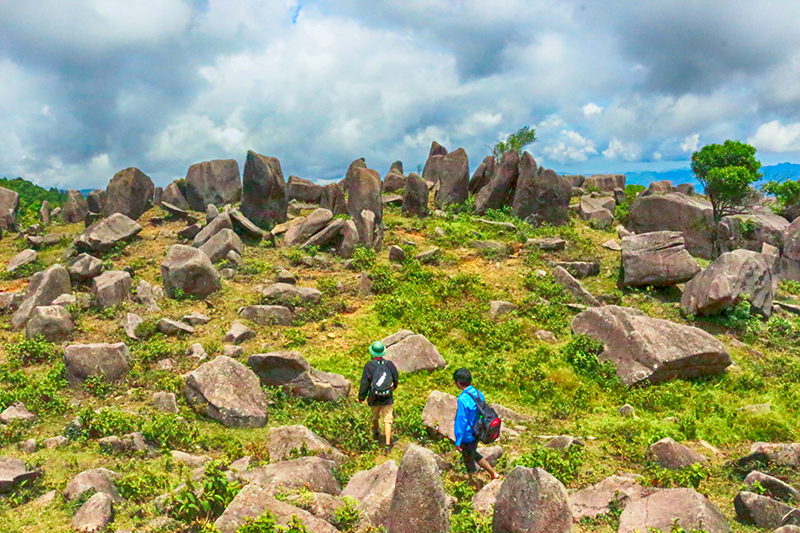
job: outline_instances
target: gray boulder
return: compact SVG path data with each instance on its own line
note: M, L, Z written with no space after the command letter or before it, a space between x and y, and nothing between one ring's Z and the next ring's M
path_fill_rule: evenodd
M584 304L593 307L600 307L600 302L587 290L583 286L583 285L564 268L558 265L553 271L553 276L556 282L561 285L579 301Z
M151 179L137 168L132 167L116 173L106 188L106 202L104 214L108 216L117 213L121 213L130 218L136 220L152 207L155 187Z
M677 231L683 234L687 250L694 256L708 259L712 258L712 240L714 224L711 205L707 201L677 193L671 193L637 198L629 207L629 221L627 226L628 230L638 234L659 231Z
M469 183L469 193L475 195L489 182L494 172L495 160L494 156L486 156L471 177Z
M159 287L152 287L146 280L140 280L138 284L137 284L135 297L137 302L144 306L148 312L156 312L161 310L156 300L163 298L163 290Z
M365 168L356 168L348 184L347 211L351 219L355 224L358 231L360 242L365 245L380 248L382 241L383 207L381 199L381 179L377 171ZM364 216L363 211L370 211L374 217L372 225L372 231L367 231L367 226Z
M737 520L744 523L753 524L759 528L766 529L774 529L784 524L784 517L791 512L795 508L765 496L745 491L740 491L734 500L734 505Z
M771 443L757 442L752 445L750 451L749 455L739 460L739 463L744 465L752 461L769 462L782 466L795 468L800 466L800 443Z
M97 468L83 471L70 480L63 492L64 498L69 501L76 500L89 491L93 491L100 494L106 494L115 502L122 501L114 480L119 475L114 472L103 468Z
M311 491L337 495L341 493L341 486L333 474L334 462L317 457L301 457L301 458L273 463L263 467L251 469L238 474L237 477L245 482L258 484L268 489L273 494L299 489L305 487Z
M686 284L681 300L681 309L685 314L709 316L737 306L744 299L750 302L751 306L767 317L772 314L773 287L772 274L766 259L762 254L746 250L736 250L721 255L703 271Z
M113 381L125 376L130 370L130 353L128 347L122 342L113 344L83 344L66 346L64 353L64 358L67 380L72 383L83 381L92 376L102 377L109 381Z
M39 212L39 219L44 227L48 227L51 223L51 206L48 200L44 200L41 205Z
M76 532L86 533L100 531L104 530L108 524L112 521L113 515L113 502L111 497L104 493L96 493L89 498L79 509L71 522L71 526Z
M622 174L597 174L586 177L581 186L585 189L593 189L605 192L612 192L616 189L624 189L626 185L626 177Z
M233 322L231 327L224 337L224 342L229 343L239 344L256 337L256 333L239 321L237 320Z
M743 249L760 252L764 243L780 248L783 244L784 233L790 223L781 216L771 213L748 214L727 216L720 221L718 228L718 240L721 253L739 249Z
M102 308L112 307L120 304L130 299L130 293L132 285L132 280L130 274L126 271L107 271L92 279L92 290L96 305Z
M648 449L645 455L645 459L655 463L664 468L672 470L679 470L696 463L701 463L705 462L705 458L697 452L686 446L678 443L671 438L666 437L651 445Z
M635 477L626 475L614 475L594 485L571 494L569 500L576 522L585 517L592 518L602 514L609 514L612 510L612 502L623 508L631 502L653 492L653 490L647 491L638 482Z
M502 486L504 480L499 478L489 482L472 497L473 510L478 514L487 515L492 515L498 492Z
M346 456L341 452L333 447L329 442L302 425L293 425L273 428L269 429L268 444L269 457L271 462L279 462L286 459L290 459L292 455L302 450L307 457L311 455L332 461L337 464L341 464L346 460Z
M50 342L57 342L67 339L75 325L71 319L70 314L64 307L55 305L53 306L39 306L34 309L30 319L26 325L26 337L30 339L40 335L46 340Z
M43 271L33 275L29 284L25 299L19 306L12 318L12 329L19 330L24 327L36 307L50 305L59 295L71 293L70 277L66 269L61 264L56 264Z
M151 402L154 408L160 411L170 413L177 414L179 411L175 394L168 392L155 392L153 394Z
M291 325L294 319L294 315L288 307L277 305L255 305L243 307L239 311L239 315L244 318L262 326L278 325L285 326ZM229 342L234 342L237 337L233 337Z
M387 530L391 533L446 533L450 531L449 514L447 504L447 496L444 490L439 467L434 453L412 443L406 450L398 468L395 487L389 514Z
M692 489L686 488L662 490L643 498L632 501L625 508L620 517L618 533L633 533L647 531L649 527L664 531L671 531L675 520L685 530L701 529L710 533L727 533L731 530L725 517L714 504L709 501L706 497Z
M329 210L322 207L311 212L302 223L292 227L286 232L283 244L286 246L293 246L304 242L324 228L329 225L333 218L333 213Z
M171 246L166 257L161 265L161 272L165 291L169 294L174 296L177 289L181 290L184 295L204 298L221 288L220 278L207 255L195 248L178 244Z
M301 202L312 204L319 204L322 194L323 187L309 180L300 178L296 176L290 176L287 185L287 194L289 201L293 200L297 200Z
M185 197L191 209L195 211L205 211L207 204L222 206L239 202L242 190L238 162L233 159L200 162L190 166L185 179Z
M482 215L489 209L500 209L506 206L512 205L515 196L518 177L520 159L516 150L505 152L499 163L495 165L494 172L490 180L475 196L475 212Z
M267 404L257 376L246 366L228 357L218 356L213 361L205 363L186 376L184 392L187 402L195 409L229 427L263 427L267 420Z
M331 183L322 187L322 191L319 203L320 207L328 210L332 212L334 216L347 213L347 207L344 192L341 186L337 183Z
M73 241L78 251L89 253L104 253L109 251L119 243L129 241L144 229L137 223L126 215L119 213L115 213L91 225L79 236Z
M573 516L569 505L567 491L561 482L541 468L528 468L516 466L506 477L496 496L492 525L492 533L525 533L529 532L550 533L566 533L572 530Z
M38 254L35 250L27 249L15 255L9 262L6 268L6 272L14 272L22 266L35 262L38 258Z
M731 364L731 360L723 345L712 336L700 329L650 317L636 309L608 305L583 311L572 320L573 333L587 335L605 344L605 350L597 357L602 361L611 361L615 363L619 379L627 385L634 385L647 381L654 384L677 378L691 378L706 375L720 374Z
M4 188L0 187L0 229L7 230L13 230L16 226L16 219L20 202L20 198L17 192Z
M72 260L68 267L68 272L71 280L78 283L87 281L97 276L102 272L103 266L103 261L86 253L82 253Z
M386 348L385 359L393 362L400 373L410 373L422 370L433 370L446 367L447 363L432 343L424 336L408 332L408 334L400 336L395 334L382 340Z
M161 203L166 202L180 209L187 210L191 209L189 204L184 195L178 182L171 182L164 190L161 197Z
M384 194L389 193L394 193L405 188L406 182L406 178L401 171L399 171L392 169L384 178L382 186L382 191Z
M752 471L745 478L744 483L746 487L754 489L750 492L755 492L755 486L757 482L761 488L765 490L765 495L778 500L795 503L800 502L800 490L786 483L779 479L764 473L757 471Z
M78 190L69 190L67 194L67 200L62 208L61 214L63 219L68 223L82 222L89 211L86 198Z
M678 284L691 280L701 269L697 262L686 249L683 236L680 232L662 231L629 236L622 239L622 252L621 257L624 274L624 286L661 286Z
M6 408L0 413L0 424L10 424L16 422L21 422L26 423L36 420L36 415L30 412L22 402L14 402Z
M259 242L264 238L264 232L237 209L232 209L229 213L234 232L243 237Z
M287 221L288 199L286 185L278 159L264 156L248 150L243 177L243 189L241 211L246 217L258 226L264 227Z
M560 176L551 169L538 168L533 158L528 152L524 152L520 159L517 183L512 205L512 213L519 218L537 224L563 225L569 222L569 216L568 212L571 194L571 187L569 181Z
M424 179L436 182L439 186L435 194L435 204L440 208L450 205L461 205L468 199L469 191L469 166L467 153L462 147L445 155L433 155L429 157L425 167Z
M240 238L233 230L225 228L221 230L199 247L199 250L208 256L212 263L216 263L225 260L230 252L235 252L240 255L243 254L244 246Z
M98 213L102 213L105 207L107 199L106 191L102 189L96 189L88 193L86 197L88 208L90 212Z
M307 287L302 287L291 284L276 283L260 289L259 291L265 301L283 305L290 308L297 306L311 306L319 303L322 295L319 290Z
M429 191L426 182L415 173L411 173L406 182L403 198L401 212L404 216L411 217L409 216L424 217L430 213L428 209Z
M19 485L24 482L29 482L37 478L41 475L41 471L37 469L33 469L29 467L21 459L0 456L0 494L5 494L9 493Z
M214 218L209 224L202 228L200 232L195 235L192 245L198 248L203 245L218 233L224 229L232 230L233 226L229 213L224 213Z
M286 387L294 396L322 401L338 401L346 397L350 390L350 382L341 375L321 371L314 368L297 352L288 351L250 355L248 365L260 379L263 386Z
M390 516L392 499L395 489L398 467L394 460L389 460L368 470L358 472L353 475L341 493L341 497L349 496L354 498L361 503L360 507L366 514L372 524L377 527L387 527Z
M179 321L163 318L156 323L156 329L165 335L170 336L181 334L193 334L195 331L194 327Z
M580 200L578 213L582 219L596 223L602 227L606 227L612 224L614 220L614 212L616 203L613 197L600 197L582 196Z

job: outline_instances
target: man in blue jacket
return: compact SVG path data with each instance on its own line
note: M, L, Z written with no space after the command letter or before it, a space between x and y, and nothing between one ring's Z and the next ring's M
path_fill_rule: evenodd
M489 463L477 452L477 441L474 436L472 430L474 424L477 419L478 413L476 402L470 395L485 401L485 396L472 385L472 377L470 371L465 368L460 368L454 372L453 376L455 384L461 391L458 397L457 409L454 427L456 449L461 452L464 464L468 473L476 473L476 464L489 473L492 479L497 479L499 476Z

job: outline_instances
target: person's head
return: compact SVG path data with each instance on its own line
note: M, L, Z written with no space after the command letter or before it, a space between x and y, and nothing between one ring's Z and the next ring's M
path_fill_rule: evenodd
M462 367L455 371L453 375L454 382L458 387L462 389L467 387L471 385L472 380L472 376L470 371L466 368Z
M386 351L384 344L380 341L376 341L371 344L369 348L369 352L372 358L376 358L383 357Z

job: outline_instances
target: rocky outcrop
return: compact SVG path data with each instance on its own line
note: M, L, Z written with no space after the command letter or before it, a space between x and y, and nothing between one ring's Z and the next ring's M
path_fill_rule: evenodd
M314 492L319 492L336 495L341 492L341 486L333 474L334 462L317 457L303 457L271 464L240 473L238 477L243 481L260 485L268 489L273 494L299 489L304 487Z
M307 216L303 222L292 227L286 232L283 243L286 246L292 246L303 243L315 234L327 226L333 220L333 214L329 209L320 208L314 210Z
M717 228L719 248L722 253L738 249L743 249L760 252L764 243L780 248L782 247L784 231L788 228L789 222L783 217L770 213L759 213L755 214L734 215L723 217Z
M333 447L329 442L302 425L294 425L270 428L268 438L268 447L270 462L278 462L290 458L296 453L303 450L305 455L311 455L340 464L346 460L346 456L341 452Z
M91 225L79 236L74 241L75 246L79 251L89 253L106 253L120 243L129 241L144 229L139 224L124 214L116 213Z
M631 205L629 211L629 220L627 229L635 233L645 233L659 231L677 231L683 234L687 250L694 256L708 259L712 258L712 240L714 228L711 204L707 201L677 193L670 193L637 198Z
M233 251L240 255L244 252L244 246L238 235L231 229L224 228L218 232L201 246L200 245L199 250L208 256L212 263L217 263L225 260L230 252Z
M130 370L130 353L128 347L122 342L113 344L81 344L66 346L64 353L64 360L67 380L73 383L85 380L90 377L101 377L108 381L113 381L125 376Z
M363 168L356 168L349 182L347 202L347 211L351 219L355 224L358 231L360 242L366 246L379 249L382 243L383 227L383 209L381 199L381 182L379 174L374 170ZM373 215L371 223L365 212L369 212Z
M277 305L254 305L244 307L239 310L239 314L241 317L263 326L269 326L276 325L287 326L291 325L294 317L291 311L288 307ZM233 338L231 342L236 342Z
M368 470L358 472L353 475L341 493L341 497L349 496L354 498L361 503L360 507L366 514L372 524L378 527L386 527L389 522L392 500L395 488L398 469L397 465L393 460L389 460Z
M740 491L734 500L734 505L736 513L736 518L741 522L754 525L759 528L766 529L773 529L785 524L784 519L795 508L766 496L746 491Z
M261 380L263 386L287 387L294 396L322 401L337 401L347 396L350 390L350 382L341 375L320 371L312 367L298 352L286 351L251 355L247 364Z
M408 217L413 216L420 217L424 217L429 214L428 207L429 191L426 182L415 173L411 173L406 182L401 211L403 215Z
M519 172L519 165L520 159L517 151L513 150L504 154L500 162L495 165L494 172L490 180L475 196L475 213L483 214L490 209L496 210L513 203Z
M104 214L108 216L116 213L120 213L132 219L136 220L152 207L155 186L150 178L139 169L132 167L116 173L106 188L106 202Z
M68 223L82 222L87 213L89 212L88 203L85 197L78 190L69 190L67 193L67 200L62 208L61 217Z
M447 500L435 454L427 449L411 444L405 452L398 468L395 487L389 514L387 530L391 533L446 533L450 531L449 516L447 505Z
M507 476L497 494L494 510L492 525L492 533L524 533L536 531L542 533L566 533L572 530L573 517L569 505L567 492L563 484L543 469L517 466Z
M614 306L604 306L583 311L573 319L572 328L576 334L584 334L604 343L606 349L597 357L602 361L611 361L616 365L618 378L626 385L634 385L647 381L654 384L677 378L691 378L706 375L720 374L731 364L731 360L723 345L712 336L700 329L650 317L637 309Z
M460 205L467 201L469 190L469 166L467 154L463 147L443 155L430 155L425 167L424 179L435 182L439 184L434 200L436 205L441 208L450 205Z
M683 235L679 232L662 231L624 237L622 241L622 264L624 275L623 284L627 286L659 286L672 285L685 282L693 278L701 269L697 262L685 248Z
M469 183L469 193L475 195L488 183L494 173L495 161L494 156L486 156L471 177Z
M205 211L207 205L211 204L219 207L239 202L242 190L238 162L232 158L225 160L215 160L198 163L189 167L185 180L185 198L190 208L196 211Z
M394 193L405 188L406 182L406 178L401 171L399 171L392 169L384 178L382 186L382 191L384 194L389 193Z
M614 220L614 212L616 203L613 197L604 197L582 196L580 200L578 212L581 218L602 227L610 226Z
M601 304L587 289L564 268L560 266L556 266L553 272L553 276L556 282L561 285L579 301L585 305L595 307L599 307Z
M624 174L599 174L595 175L592 175L585 178L581 187L587 190L592 190L592 189L605 192L612 192L616 189L624 189L626 185L626 178Z
M571 187L569 182L550 169L538 168L533 158L528 152L524 152L519 161L518 176L512 206L512 214L533 224L563 225L569 222L568 210L571 194Z
M257 376L246 366L226 356L218 356L213 361L205 363L186 376L184 392L187 401L194 409L203 413L228 427L263 427L267 420L267 404Z
M232 230L233 226L231 218L228 213L223 213L216 217L198 232L193 239L192 244L193 246L198 248L205 244L209 240L218 233L224 229Z
M283 305L291 309L297 306L310 306L318 304L321 300L322 294L318 289L307 287L303 287L292 284L282 283L276 283L259 289L259 292L266 302Z
M332 212L334 216L348 213L344 192L341 186L337 183L331 183L323 187L319 203L321 208L327 209Z
M178 289L185 296L205 297L221 288L220 278L207 255L195 248L178 244L171 246L161 266L161 273L165 291L172 296L176 296Z
M674 521L685 530L701 529L711 533L728 533L730 529L727 520L717 507L701 494L691 489L685 488L663 490L646 497L633 501L626 506L620 517L618 533L632 533L646 531L650 528L666 531L672 530Z
M662 467L672 470L679 470L696 463L701 463L705 462L705 458L701 455L690 448L684 445L678 443L671 438L667 437L651 445L648 449L645 455L645 459L657 464Z
M288 199L286 189L286 185L278 159L261 155L248 150L243 177L243 189L241 211L247 218L260 227L266 227L287 221Z
M19 330L24 327L36 307L50 305L59 295L71 293L70 277L66 269L61 264L56 264L43 271L32 275L25 298L13 316L11 321L13 329Z
M410 331L404 330L381 340L386 347L385 359L393 362L400 373L410 373L422 370L433 370L445 367L447 363L432 343L422 335L414 334Z
M180 209L187 210L191 209L191 208L182 191L179 182L171 182L164 190L161 196L161 202L169 203ZM185 182L183 182L183 190L185 190Z
M101 531L110 523L113 517L113 500L106 494L101 492L93 495L81 506L71 521L71 525L74 530L78 532L85 533Z
M681 309L685 314L709 316L734 307L744 300L749 301L752 307L768 318L772 312L773 290L772 272L763 254L745 250L736 250L721 255L703 271L686 284L681 300Z

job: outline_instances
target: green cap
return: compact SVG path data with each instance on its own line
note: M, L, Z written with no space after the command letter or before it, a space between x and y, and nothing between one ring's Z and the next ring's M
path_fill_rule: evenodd
M370 353L373 358L382 357L385 353L386 349L384 345L381 341L375 341L369 348Z

